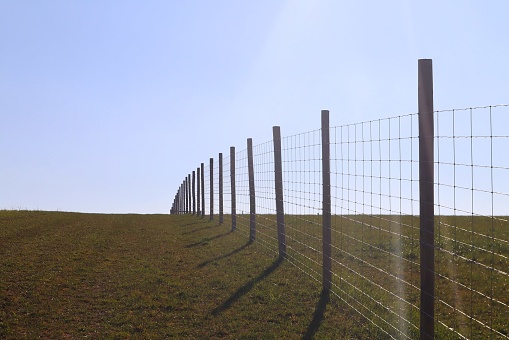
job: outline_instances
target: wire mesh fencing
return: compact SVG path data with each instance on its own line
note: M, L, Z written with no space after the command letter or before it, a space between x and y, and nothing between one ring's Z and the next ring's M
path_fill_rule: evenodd
M321 200L322 187L321 170L321 156L320 129L282 138L283 189L285 216L287 255L288 260L319 282L321 281L322 263L322 230L321 215L322 211Z
M235 156L236 160L235 176L236 198L236 208L237 212L236 216L237 220L236 228L241 234L249 235L250 231L250 198L249 185L248 162L247 148L242 150L237 152Z
M422 253L420 209L419 144L418 113L330 128L330 149L331 279L330 292L359 314L385 338L417 338L421 327L422 299ZM509 283L509 222L507 210L509 203L508 161L509 138L504 124L509 116L509 105L434 112L434 224L435 228L434 241L434 333L435 337L482 338L508 338L509 297L507 290ZM199 175L208 177L202 189L189 190L189 175L178 190L188 190L182 204L189 207L190 196L204 194L207 217L210 206L211 184L215 203L213 214L217 215L221 209L238 234L265 247L272 254L277 253L280 237L277 224L276 171L274 140L252 146L224 157L222 163L210 163L196 170L196 187L200 186ZM324 281L323 177L322 130L314 130L281 138L281 154L285 258L319 283ZM222 208L218 206L220 186L222 176ZM210 182L210 164L213 170Z
M253 146L254 182L254 186L256 190L256 240L270 251L276 253L278 249L276 217L276 205L274 185L274 153L272 141L269 141Z
M418 160L417 156L418 144L417 115L409 115L331 128L332 243L333 283L333 293L379 328L384 335L399 338L415 338L419 328L419 222L414 213L418 211Z
M428 111L348 125L328 127L328 111L322 111L322 128L281 138L278 126L274 128L274 140L254 145L249 138L246 149L237 152L232 146L230 153L196 167L196 181L193 174L187 175L176 192L171 213L194 213L195 209L212 218L223 213L232 230L250 242L256 241L272 254L277 254L299 268L359 315L368 327L373 327L380 338L509 338L509 212L509 159L506 154L509 149L509 104L485 107L439 111Z
M483 338L488 335L495 338L509 338L509 295L506 291L509 287L509 221L507 217L509 204L509 159L506 154L509 149L509 136L507 132L508 105L435 112L435 177L436 236L435 240L437 285L436 290L436 302L437 320L440 327L462 338Z

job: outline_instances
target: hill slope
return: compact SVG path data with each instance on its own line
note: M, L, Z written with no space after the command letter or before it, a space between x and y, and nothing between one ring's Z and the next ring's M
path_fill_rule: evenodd
M247 243L247 235L230 231L230 227L193 216L171 215L117 215L19 211L0 211L0 338L13 339L22 337L63 338L91 337L96 338L300 338L304 337L335 338L380 336L359 322L359 317L334 300L326 304L328 297L320 295L320 285L286 261L281 262L257 242Z

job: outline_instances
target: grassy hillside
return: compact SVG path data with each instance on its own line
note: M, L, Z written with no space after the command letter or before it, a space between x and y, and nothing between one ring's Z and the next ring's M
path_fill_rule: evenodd
M250 244L243 233L229 231L229 226L191 216L147 215L116 215L18 211L0 211L0 339L37 338L159 338L298 338L315 336L319 338L371 338L380 336L351 310L347 310L333 298L327 305L328 296L320 296L320 284L286 261L281 262L257 242Z

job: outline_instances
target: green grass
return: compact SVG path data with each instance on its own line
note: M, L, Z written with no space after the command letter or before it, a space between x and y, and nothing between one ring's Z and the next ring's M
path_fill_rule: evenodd
M136 338L233 338L237 339L304 338L399 338L404 335L418 339L419 311L419 218L407 216L332 216L333 289L330 297L321 293L321 216L286 216L288 260L278 262L275 215L257 215L257 240L249 244L249 216L238 215L238 230L231 233L228 215L223 225L190 215L113 215L52 212L0 211L0 338L79 338L84 337L113 339ZM471 338L501 338L508 333L509 280L502 273L509 267L508 226L504 219L441 216L436 218L435 242L440 248L435 251L436 287L436 338L453 339L459 337L448 328ZM502 335L493 332L462 314L460 310L491 327Z
M0 211L0 339L41 338L153 339L162 338L222 338L255 339L316 337L321 338L372 338L378 335L376 329L333 297L321 296L319 284L287 261L281 262L259 242L249 243L242 231L232 233L228 224L222 225L192 216L146 215L113 215L54 212Z
M376 325L383 336L418 338L420 318L420 268L419 217L388 215L345 215L332 217L332 247L333 295L357 310ZM509 293L509 279L507 275L509 264L509 226L508 217L436 216L435 221L435 321L436 337L442 339L458 339L460 335L470 338L509 338ZM321 280L321 216L299 215L285 217L288 252L288 259L307 272L317 280ZM275 215L257 215L257 240L272 249L277 249ZM248 234L248 216L240 215L240 228L244 234Z

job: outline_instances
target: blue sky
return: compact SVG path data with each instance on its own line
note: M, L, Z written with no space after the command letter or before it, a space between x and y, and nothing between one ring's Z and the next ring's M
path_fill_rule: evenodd
M228 153L230 145L243 149L249 136L255 145L272 139L272 125L280 125L283 136L320 128L320 109L330 109L332 125L340 125L417 112L417 59L432 58L434 67L435 110L509 103L507 88L509 47L507 43L509 3L505 1L340 1L326 0L304 1L124 1L0 1L0 209L29 209L101 212L166 213L184 176L219 152Z

